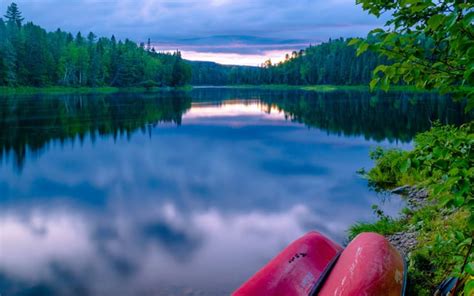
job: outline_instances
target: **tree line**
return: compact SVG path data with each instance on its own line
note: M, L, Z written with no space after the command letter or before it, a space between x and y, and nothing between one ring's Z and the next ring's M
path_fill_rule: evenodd
M13 2L8 8L4 19L0 17L0 86L34 86L39 87L52 85L97 87L102 86L127 87L134 86L180 86L188 84L197 85L279 84L304 85L326 84L343 85L369 84L373 70L380 64L386 63L386 59L369 50L358 57L354 48L348 45L348 41L342 38L333 40L287 54L284 61L274 64L269 59L259 67L239 66L228 66L210 62L193 62L183 60L179 51L172 53L160 53L155 51L150 42L137 44L128 39L118 41L114 36L110 38L98 37L92 32L85 36L79 32L75 36L59 29L51 33L29 21L23 25L24 19L17 5Z
M172 53L158 53L148 44L137 44L129 40L119 41L113 36L109 39L103 37L99 38L92 32L85 37L79 32L74 36L70 33L64 32L58 29L54 32L48 32L44 29L30 22L23 24L24 19L17 5L13 2L8 8L4 19L0 17L0 86L34 86L38 87L52 85L77 86L88 86L92 87L103 86L126 87L142 85L147 86L181 86L189 83L191 76L191 67L184 62L179 51Z
M349 85L368 84L371 80L373 71L378 65L387 63L387 59L373 52L368 51L358 56L354 47L348 45L348 40L340 38L309 47L304 50L296 51L286 55L285 61L274 64L269 59L259 67L226 66L208 62L192 62L193 72L191 83L195 85L226 85L249 84L278 84L301 85L331 84L338 85Z

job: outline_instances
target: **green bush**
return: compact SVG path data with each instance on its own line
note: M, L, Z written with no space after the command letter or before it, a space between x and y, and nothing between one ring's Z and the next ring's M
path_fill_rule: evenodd
M396 149L385 150L378 148L370 154L375 161L375 167L365 174L372 186L384 190L403 185L412 185L421 186L429 190L431 201L429 205L416 211L405 210L406 215L396 221L383 216L376 223L370 224L360 223L352 226L349 232L350 236L361 231L374 231L383 234L390 234L404 227L413 227L419 231L419 244L410 257L410 272L415 283L412 287L412 294L424 295L424 290L432 288L447 276L451 275L466 279L464 294L471 296L473 292L474 267L472 250L474 223L474 202L473 195L474 173L474 122L458 127L435 124L432 129L416 136L413 150L407 151Z
M140 83L140 86L143 87L147 90L149 90L153 88L158 87L161 85L155 81L151 80L146 80L148 81L144 81Z
M376 161L376 166L371 170L367 174L370 184L375 187L384 189L393 188L400 185L412 184L413 180L404 180L411 176L401 173L406 170L408 156L407 152L397 149L384 150L379 147L370 153L371 158Z
M384 235L388 235L393 234L397 232L403 231L405 229L402 221L389 219L381 219L373 223L369 223L359 222L351 226L348 231L350 241L354 238L359 234L363 232L373 232L378 233Z
M348 235L350 240L354 238L359 234L363 232L375 232L384 235L388 235L405 230L405 225L406 225L402 219L394 219L390 217L385 215L381 209L377 205L373 205L372 208L374 212L378 217L378 219L375 223L358 222L350 227L348 231Z

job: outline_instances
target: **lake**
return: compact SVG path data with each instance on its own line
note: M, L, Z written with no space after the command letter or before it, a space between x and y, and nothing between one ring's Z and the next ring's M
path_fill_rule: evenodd
M461 104L433 94L388 93L372 94L360 91L326 93L218 88L199 88L189 92L167 92L140 94L6 96L0 99L0 295L226 295L237 287L289 243L309 230L317 230L344 244L347 227L356 222L374 220L371 204L379 204L387 214L395 215L403 205L401 198L375 194L355 171L373 166L368 154L376 146L410 149L415 133L428 129L434 120L457 125L469 120Z

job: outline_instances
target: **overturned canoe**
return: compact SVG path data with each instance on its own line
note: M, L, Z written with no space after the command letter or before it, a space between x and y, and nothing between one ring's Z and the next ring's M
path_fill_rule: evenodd
M249 295L317 295L330 296L337 295L344 296L367 295L403 295L405 281L405 273L404 260L398 252L384 237L374 233L363 233L356 237L345 249L317 232L311 232L291 244L232 294L236 296Z

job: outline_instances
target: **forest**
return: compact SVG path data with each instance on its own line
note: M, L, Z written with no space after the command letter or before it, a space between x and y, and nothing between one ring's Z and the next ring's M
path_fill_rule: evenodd
M0 18L0 86L27 86L42 87L47 86L100 87L104 86L123 87L141 86L148 87L158 86L209 85L271 84L306 85L324 84L343 85L357 85L369 83L376 66L386 61L373 52L368 51L358 57L355 48L348 45L348 41L342 38L329 41L287 54L284 61L274 64L268 59L259 67L222 65L211 62L197 62L184 60L179 51L172 53L157 52L150 41L137 43L128 39L118 41L114 35L110 38L100 37L91 32L84 36L80 32L75 35L58 29L52 33L31 22L25 22L17 5L13 3L8 9L4 19Z
M24 19L17 5L14 3L9 6L4 19L0 18L0 86L32 86L39 87L55 85L68 86L87 86L91 87L110 86L119 87L142 86L181 86L189 83L191 76L191 67L184 62L179 51L172 53L158 53L148 44L143 43L139 44L127 39L125 41L117 40L113 35L110 39L103 37L99 38L92 32L84 36L79 32L75 36L59 29L53 32L48 32L44 29L30 22L23 24Z
M368 51L358 56L355 48L348 45L349 40L338 38L318 45L310 46L304 50L294 51L286 56L284 61L274 64L269 60L265 61L260 67L226 66L208 62L191 62L193 72L191 84L196 85L206 85L273 84L304 85L319 85L323 84L342 85L355 85L368 84L371 80L373 70L379 65L387 62L386 58L380 56L373 52Z

